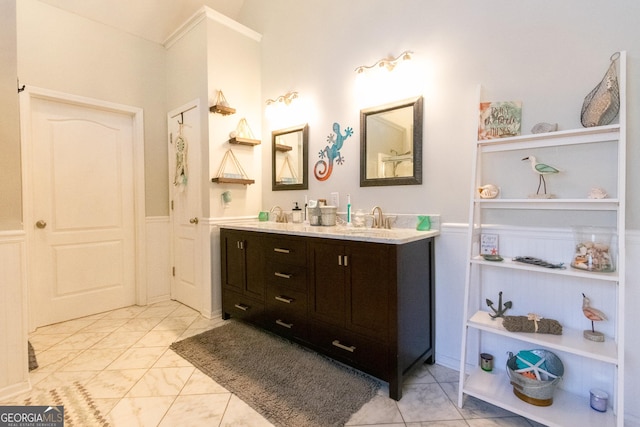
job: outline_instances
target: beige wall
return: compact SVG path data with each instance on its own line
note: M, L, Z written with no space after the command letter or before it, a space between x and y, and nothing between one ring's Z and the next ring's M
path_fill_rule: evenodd
M0 157L0 230L21 229L21 191L19 117L18 111L17 74L16 10L16 0L3 0L0 4L0 65L0 117L0 146L2 153Z
M209 113L208 118L209 129L208 144L208 164L204 167L210 174L203 200L209 200L209 215L214 218L250 215L257 215L262 206L262 190L261 183L265 178L262 169L262 157L268 152L264 145L270 143L270 135L262 135L261 68L261 36L249 29L227 23L208 20L207 32L208 105L214 105L218 91L222 90L231 107L236 108L235 114L225 116ZM210 178L216 176L227 149L231 149L250 179L254 179L257 183L248 185L210 183ZM255 146L233 146L228 143L230 131L234 132L241 118L245 118L256 139L262 139L262 144ZM221 203L221 196L224 191L231 191L232 202L226 210ZM228 165L227 172L236 172L232 165Z
M35 0L21 0L17 3L18 23L17 27L18 45L18 71L21 82L27 85L143 108L144 112L146 201L146 216L168 215L167 172L166 113L165 88L166 84L165 50L162 46L63 11Z
M310 172L334 122L354 127L355 133L343 146L344 165L335 167L331 178L321 183L311 176L309 191L272 192L267 178L263 184L265 208L273 205L290 206L308 194L310 198L328 197L330 192L350 193L354 209L380 205L386 212L440 212L443 222L467 222L472 147L477 125L477 86L483 84L483 98L490 101L519 100L523 101L523 132L528 132L538 122L558 122L562 130L580 127L580 110L584 97L602 78L609 64L609 55L618 50L628 50L628 183L640 182L640 169L635 166L640 158L640 98L636 95L640 74L640 28L637 24L640 13L640 1L622 0L606 3L579 0L522 2L506 0L477 1L389 0L311 0L302 2L293 0L246 0L239 21L264 35L262 46L263 100L295 89L313 108L306 116L310 133ZM404 98L408 95L424 95L423 186L359 188L359 108ZM370 65L389 55L396 55L405 50L414 50L414 79L392 78L362 93L354 69L361 65ZM627 219L629 228L640 229L640 193L628 187ZM270 156L264 156L263 163L265 178L272 167ZM264 119L263 138L272 130L270 120Z

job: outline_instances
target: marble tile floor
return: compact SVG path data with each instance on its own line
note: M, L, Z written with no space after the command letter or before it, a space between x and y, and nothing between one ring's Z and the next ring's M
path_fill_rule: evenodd
M187 426L236 426L259 427L272 425L236 396L223 388L168 348L171 343L223 324L221 319L206 319L190 308L174 301L166 301L143 307L133 306L40 328L30 335L29 339L35 349L39 367L30 373L32 391L1 401L0 405L16 405L30 397L35 404L47 405L52 402L37 402L48 390L79 382L93 398L94 403L112 427ZM397 402L388 398L386 383L377 395L349 420L347 426L423 427L540 426L538 424L473 398L468 398L463 409L457 407L458 372L436 364L423 366L416 370L406 382L402 399Z

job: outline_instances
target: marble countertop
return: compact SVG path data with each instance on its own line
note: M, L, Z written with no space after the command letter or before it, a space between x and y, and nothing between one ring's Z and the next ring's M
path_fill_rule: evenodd
M256 221L250 221L248 222L236 222L227 224L223 223L219 224L219 228L248 231L257 231L278 234L313 237L329 238L333 239L372 242L390 244L403 244L423 239L434 237L439 235L439 230L419 231L415 229L403 228L381 229L349 227L343 225L329 226L311 226L307 224L287 223L277 223L269 221L264 222Z

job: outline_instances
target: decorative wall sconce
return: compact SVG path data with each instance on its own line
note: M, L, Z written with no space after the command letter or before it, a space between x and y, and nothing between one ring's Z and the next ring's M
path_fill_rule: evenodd
M282 95L278 97L274 100L275 99L268 99L266 102L267 106L273 104L277 102L282 102L286 105L289 105L294 99L298 98L298 92L294 91L290 91L292 92L288 92L284 95Z
M381 59L377 61L377 62L370 66L363 65L354 69L358 73L362 73L366 70L371 69L377 67L386 67L388 71L392 71L399 62L402 61L410 60L413 52L408 50L403 52L395 58L390 57Z

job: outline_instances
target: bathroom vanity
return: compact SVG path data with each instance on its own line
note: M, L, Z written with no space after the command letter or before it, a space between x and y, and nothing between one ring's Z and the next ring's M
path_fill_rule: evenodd
M401 399L403 376L413 367L422 362L433 363L435 356L434 238L438 231L361 229L341 227L315 227L298 224L282 224L270 222L255 222L220 226L222 289L222 315L224 319L232 317L247 321L313 349L389 383L389 396L397 401Z

